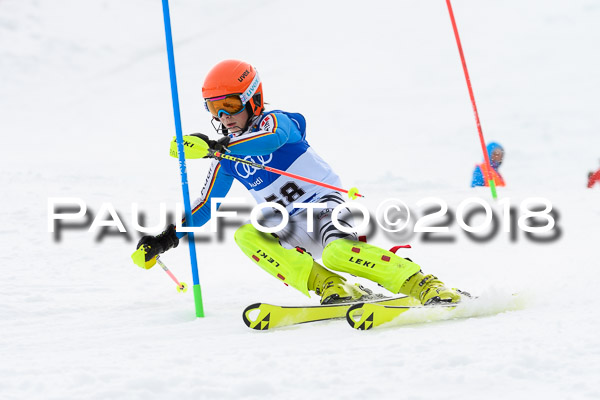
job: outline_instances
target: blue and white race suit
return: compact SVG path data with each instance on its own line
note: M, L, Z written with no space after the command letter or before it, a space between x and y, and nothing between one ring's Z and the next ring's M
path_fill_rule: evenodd
M234 179L242 183L258 203L275 202L283 205L290 216L288 227L277 233L282 243L288 247L302 246L315 256L320 255L322 248L332 240L344 237L357 239L355 235L342 232L333 226L330 218L332 209L344 201L340 193L327 188L260 169L241 163L228 160L213 160L201 195L192 205L192 226L200 227L211 219L210 201L214 197L225 197L231 188ZM248 129L243 132L230 134L229 155L305 177L334 186L341 187L340 178L332 169L310 146L306 140L306 120L301 114L276 110L264 113L252 119ZM314 214L319 223L313 234L306 232L306 211L302 208L294 208L293 203L327 203L327 208L315 210ZM345 209L337 215L341 225L351 227L353 223L350 212Z

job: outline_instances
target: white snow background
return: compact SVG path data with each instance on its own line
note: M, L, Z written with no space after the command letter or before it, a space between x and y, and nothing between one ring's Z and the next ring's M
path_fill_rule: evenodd
M170 210L182 199L178 162L168 156L169 141L175 135L161 3L148 0L5 0L0 2L0 129L1 133L0 316L0 399L291 399L320 398L427 399L436 398L487 399L600 399L600 326L598 311L600 189L586 189L587 172L597 169L600 156L600 2L592 0L496 1L455 0L453 4L486 139L500 141L507 151L501 171L509 185L498 193L516 207L527 197L547 197L559 214L560 237L548 243L533 242L519 230L514 241L502 230L484 244L473 241L452 221L453 243L427 243L419 233L401 240L375 231L369 242L385 247L409 242L414 248L402 252L449 284L482 296L520 291L530 299L527 308L490 317L355 332L342 320L261 332L250 330L242 323L242 309L257 301L285 304L318 304L265 274L238 250L232 238L235 226L225 227L222 241L207 233L196 243L206 318L195 319L192 291L180 295L160 267L145 271L130 262L139 235L133 231L131 204L138 202L150 225L159 224L159 202L166 202ZM418 212L417 201L433 195L444 200L454 212L462 200L475 195L493 204L488 188L469 189L472 169L482 158L473 114L445 1L209 1L171 0L171 11L183 133L202 132L217 137L204 110L200 86L209 68L222 59L237 58L251 62L259 69L269 107L304 113L308 121L308 142L336 169L346 187L356 186L368 197L361 201L373 211L384 198L399 197ZM95 218L103 204L110 203L119 213L131 235L99 236L85 228L63 231L59 242L48 230L48 200L51 196L83 198ZM188 248L185 243L162 258L180 280L192 285ZM189 160L188 169L192 198L200 192L209 161ZM237 183L229 195L251 199Z

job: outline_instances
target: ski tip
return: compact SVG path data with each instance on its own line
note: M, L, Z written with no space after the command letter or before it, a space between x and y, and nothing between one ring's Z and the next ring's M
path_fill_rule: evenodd
M245 308L242 315L244 323L251 329L258 330L269 330L270 313L266 313L266 315L262 315L264 314L261 309L262 303L255 303Z
M361 330L361 323L363 314L363 309L364 303L360 303L354 305L349 308L346 314L346 319L349 324L352 328ZM362 325L363 326L362 330L364 330L364 322Z

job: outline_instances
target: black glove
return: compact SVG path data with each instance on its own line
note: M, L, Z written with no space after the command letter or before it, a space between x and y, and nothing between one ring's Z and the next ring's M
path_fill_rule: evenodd
M194 133L189 136L194 136L200 138L208 144L209 149L216 151L220 153L228 153L227 145L229 144L230 138L228 135L218 140L211 140L208 136L201 133ZM205 158L211 157L207 155Z
M178 246L179 242L175 229L175 225L170 224L162 233L156 236L143 236L137 244L138 250L143 245L146 251L145 258L145 262L149 261L158 255L161 254L170 249Z

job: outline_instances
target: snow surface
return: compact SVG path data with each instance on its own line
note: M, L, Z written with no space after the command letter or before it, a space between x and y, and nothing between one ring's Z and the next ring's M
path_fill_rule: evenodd
M420 399L443 398L480 399L600 399L600 324L598 312L600 189L586 190L587 172L597 169L600 156L600 53L600 2L592 0L453 1L486 139L500 141L507 150L502 172L509 185L498 192L515 206L528 197L547 197L559 213L560 238L548 243L532 242L520 230L514 242L503 231L485 243L470 241L454 222L451 226L452 243L423 242L422 235L397 237L375 232L369 240L383 247L410 242L414 247L403 254L452 285L483 296L519 291L531 298L526 309L493 316L363 332L352 330L341 320L266 332L251 331L242 323L241 312L250 303L311 304L318 302L280 284L249 262L232 241L233 226L226 226L223 236L200 235L197 246L206 318L195 319L192 293L179 294L162 269L141 270L130 262L138 235L133 232L131 203L138 203L149 224L159 224L159 202L165 202L170 210L181 198L178 163L167 155L174 128L160 1L58 0L7 0L0 2L1 171L0 380L0 399L285 399L327 398ZM362 202L374 210L383 199L399 197L417 211L416 202L432 195L445 200L454 212L461 201L474 195L491 202L488 189L468 189L473 165L481 160L481 149L446 6L443 1L308 1L172 0L171 9L183 131L214 134L202 105L201 84L208 69L223 58L247 59L259 68L270 107L302 112L308 118L308 141L339 172L346 187L357 186L369 197ZM101 237L84 229L62 231L60 242L48 230L49 197L79 197L97 215L104 203L112 204L131 233ZM192 286L187 245L162 257L178 278ZM187 163L192 195L199 193L209 163L199 160ZM251 199L238 185L230 195Z

